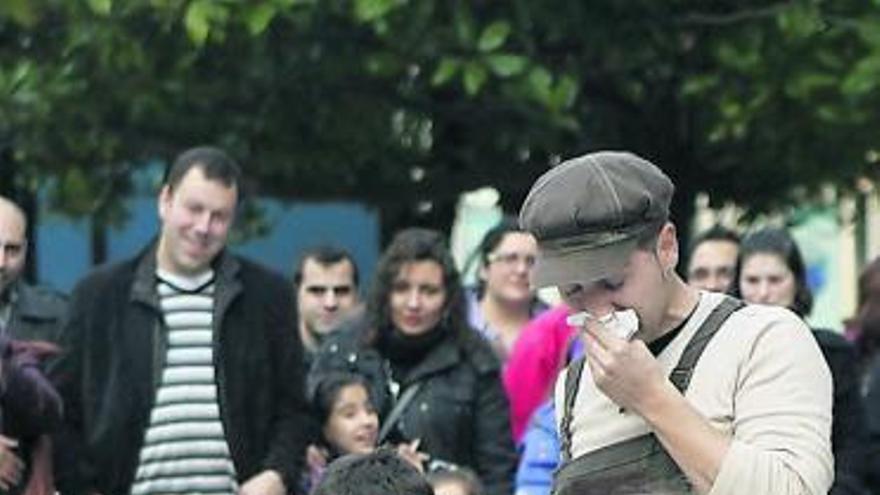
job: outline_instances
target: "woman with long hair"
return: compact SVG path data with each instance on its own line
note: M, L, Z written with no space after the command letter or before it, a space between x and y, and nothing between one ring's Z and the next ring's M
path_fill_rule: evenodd
M488 495L511 494L516 457L510 434L507 403L499 377L500 365L491 348L466 323L464 294L455 265L442 236L436 231L413 228L398 233L380 258L368 298L365 319L353 328L338 332L321 347L309 376L310 389L315 378L331 370L349 371L364 376L370 384L381 419L378 442L419 442L419 450L429 456L427 467L459 465L473 469L484 484Z

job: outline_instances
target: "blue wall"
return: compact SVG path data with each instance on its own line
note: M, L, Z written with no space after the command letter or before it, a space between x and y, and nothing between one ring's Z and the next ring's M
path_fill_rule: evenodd
M362 286L366 287L372 275L379 252L380 227L378 213L357 203L343 202L313 203L283 203L275 200L261 199L257 204L270 228L267 236L232 245L231 249L276 270L286 276L290 276L293 264L303 249L322 243L333 243L345 247L351 251L361 271ZM91 268L90 255L89 220L75 222L48 212L41 212L41 221L37 228L37 245L32 247L37 257L37 281L67 292ZM115 261L132 255L154 236L158 228L155 197L140 197L129 201L130 218L123 228L108 230L108 261Z

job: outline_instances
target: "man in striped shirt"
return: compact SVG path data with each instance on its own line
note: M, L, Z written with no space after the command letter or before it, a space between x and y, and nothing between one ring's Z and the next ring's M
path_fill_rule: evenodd
M72 296L72 315L63 335L67 352L55 368L67 406L68 444L63 446L75 459L76 466L60 473L58 486L63 493L200 494L285 494L295 485L301 468L304 447L311 434L302 391L301 346L296 333L289 285L279 276L224 250L238 202L240 171L234 161L217 148L202 147L183 152L171 166L157 201L161 227L158 238L133 259L97 269L77 285Z

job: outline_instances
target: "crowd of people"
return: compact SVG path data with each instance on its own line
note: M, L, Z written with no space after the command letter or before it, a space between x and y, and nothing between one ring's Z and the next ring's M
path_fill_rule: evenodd
M599 151L556 165L535 183L516 220L507 219L488 231L474 254L478 282L466 288L441 232L412 227L398 231L380 257L370 288L362 288L356 259L340 246L322 245L306 250L293 265L290 280L226 249L244 181L240 167L221 149L200 146L183 152L170 164L157 199L160 227L154 239L129 259L95 268L67 295L26 283L22 276L28 249L27 218L15 202L0 199L0 494L167 494L172 493L521 495L659 493L869 495L880 490L880 259L868 264L858 282L858 309L844 331L807 327L813 300L801 251L784 228L767 228L740 235L719 225L694 237L683 277L676 272L681 257L676 228L668 216L675 185L653 164L631 153ZM556 286L562 300L553 306L537 299L535 288Z

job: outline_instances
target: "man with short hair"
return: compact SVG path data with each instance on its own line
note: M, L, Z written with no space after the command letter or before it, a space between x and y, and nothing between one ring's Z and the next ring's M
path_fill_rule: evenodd
M26 217L20 206L0 195L0 349L5 350L0 355L3 369L0 374L28 376L28 380L18 380L11 376L0 376L0 397L5 405L17 407L0 407L0 493L21 493L28 487L47 484L51 469L47 433L60 421L61 405L56 392L45 379L40 369L41 359L58 351L51 343L56 340L67 311L67 299L61 293L26 283L22 277L27 257L28 246ZM24 407L25 398L31 398L32 407Z
M57 339L60 325L67 311L67 299L62 293L45 288L32 286L21 279L26 262L28 248L27 229L27 221L20 207L5 197L0 196L0 332L14 339L53 341Z
M62 493L135 494L199 493L286 494L294 488L300 475L308 432L301 363L301 346L291 324L295 321L290 288L283 278L226 250L227 237L237 209L241 182L239 166L224 152L214 147L197 147L180 154L169 169L158 197L160 235L133 258L98 268L77 284L72 296L72 314L64 333L65 352L56 369L65 403L70 444L61 445L78 463L58 481Z
M727 292L732 283L736 266L740 240L735 232L720 225L715 225L697 236L693 241L688 266L687 276L689 284L697 288L717 292Z
M573 361L557 382L556 408L564 461L554 480L557 494L692 493L719 495L750 494L825 494L834 478L830 441L832 392L831 377L814 339L803 322L787 309L746 305L723 294L701 291L684 283L675 270L679 255L675 226L667 219L674 186L662 171L646 160L626 152L598 152L572 159L548 171L534 184L520 211L520 224L538 239L539 257L533 274L535 286L557 286L564 301L578 313L570 321L581 328L587 357Z
M300 257L295 270L293 280L297 296L298 330L305 352L305 361L310 362L311 358L327 335L336 330L351 316L359 301L358 293L359 273L353 258L349 252L336 246L324 245L306 250Z

